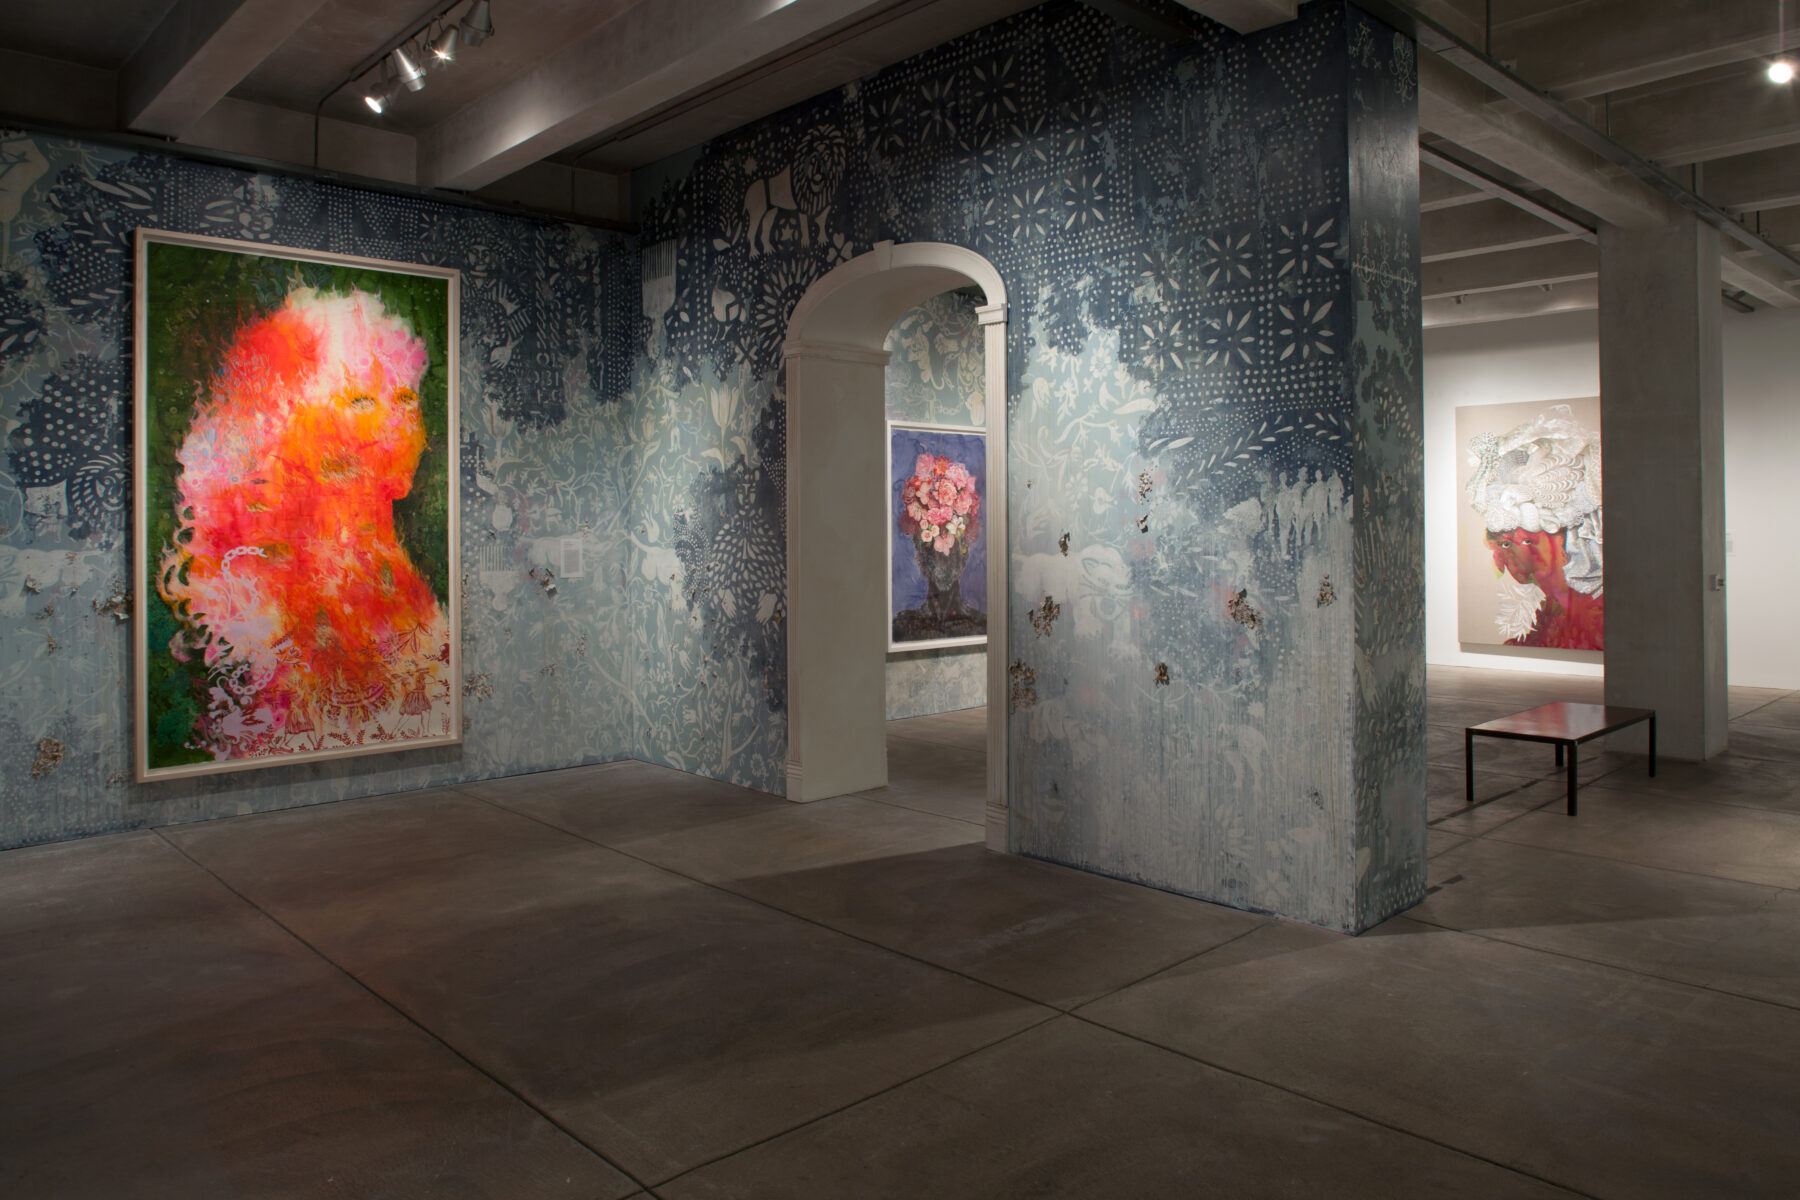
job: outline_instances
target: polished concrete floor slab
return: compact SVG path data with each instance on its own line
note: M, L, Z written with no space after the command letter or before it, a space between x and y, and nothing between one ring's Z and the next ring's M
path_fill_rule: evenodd
M1800 888L1800 814L1662 796L1647 786L1640 790L1594 790L1581 795L1578 818L1571 820L1555 807L1536 810L1493 830L1497 839L1633 862L1643 865L1789 888Z
M487 1074L337 968L154 834L143 832L13 851L0 858L0 1194L12 1197L340 1197L344 1196L623 1197L638 1187Z
M456 792L445 792L181 828L168 835L185 851L373 990L515 1089L641 1182L653 1182L830 1112L1046 1018L1048 1010L962 977L892 954Z
M1174 1197L1178 1196L1388 1198L1404 1196L1556 1197L1568 1192L1292 1094L1073 1019L1063 1017L840 1114L687 1176L660 1192L671 1200L772 1199L799 1196L953 1200L1001 1197Z
M1800 1060L1800 1023L1792 1010L1396 918L1375 935L1352 938L1283 922L1079 1010L1096 1023L1580 1191L1630 1197L1787 1195L1800 1175L1800 1112L1792 1063Z
M1563 814L1563 781L1546 747L1478 748L1479 803L1463 805L1460 723L1559 699L1599 699L1598 680L1435 667L1430 674L1429 895L1411 914L1355 939L984 850L984 709L891 723L889 786L808 806L644 763L617 763L0 854L0 1196L804 1197L847 1196L1789 1196L1800 1173L1800 777L1800 694L1732 689L1733 752L1703 765L1664 762L1655 780L1631 753L1584 755L1580 816Z
M1425 901L1406 915L1413 920L1800 1008L1800 892L1484 839L1465 842L1432 861L1432 890Z

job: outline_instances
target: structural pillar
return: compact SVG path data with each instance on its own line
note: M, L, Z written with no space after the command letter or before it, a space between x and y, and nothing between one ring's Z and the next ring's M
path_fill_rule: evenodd
M1600 377L1604 457L1605 693L1607 703L1657 710L1659 753L1678 759L1700 761L1725 750L1727 733L1720 240L1716 230L1684 212L1664 227L1645 230L1602 227L1600 238Z

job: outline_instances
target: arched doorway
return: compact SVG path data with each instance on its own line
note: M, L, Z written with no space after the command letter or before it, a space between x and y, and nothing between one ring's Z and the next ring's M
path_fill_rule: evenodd
M789 751L786 770L789 799L808 801L875 788L887 781L884 695L887 537L884 340L899 316L934 294L971 286L981 289L986 372L987 592L989 598L986 823L989 848L1008 849L1006 799L1007 528L1006 519L1006 293L999 274L985 258L969 249L942 243L883 243L832 270L811 286L792 311L786 344Z

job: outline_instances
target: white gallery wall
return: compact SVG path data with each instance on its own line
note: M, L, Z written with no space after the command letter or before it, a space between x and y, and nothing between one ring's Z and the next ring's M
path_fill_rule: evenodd
M1793 481L1800 468L1800 310L1765 310L1752 314L1724 314L1729 678L1734 685L1800 689L1800 637L1792 632L1790 597L1800 594L1800 558L1792 533ZM1427 611L1427 655L1432 664L1526 670L1596 676L1604 670L1580 653L1508 648L1463 651L1457 636L1456 514L1462 501L1456 481L1455 409L1459 406L1595 396L1599 393L1597 313L1589 310L1505 322L1427 329L1424 363Z

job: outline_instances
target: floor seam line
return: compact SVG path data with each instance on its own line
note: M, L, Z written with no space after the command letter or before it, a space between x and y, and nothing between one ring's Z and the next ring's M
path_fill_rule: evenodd
M1660 974L1624 964L1589 958L1570 952L1510 940L1482 930L1460 928L1409 913L1407 919L1447 932L1477 938L1490 943L1528 952L1540 953L1564 960L1613 971L1619 971L1638 977L1677 986L1699 990L1772 1007L1785 1012L1800 1013L1800 1002L1792 1004L1712 985Z
M1219 943L1158 968L1113 989L1082 1002L1067 1011L1073 1015L1082 1009L1102 1001L1165 973L1187 965L1236 943L1244 938L1279 923L1281 918L1259 914L1250 914L1264 917L1257 924Z
M814 918L785 909L766 900L734 890L724 885L695 876L644 857L620 846L608 844L518 810L506 809L510 813L548 826L586 843L689 882L733 897L874 949L952 976L1035 1006L1061 1013L1070 1011L1058 1002L1035 999L999 984L980 979L961 971L882 944L863 936L838 929ZM484 803L503 808L498 802L477 797Z
M1775 888L1781 891L1792 892L1800 891L1800 887L1714 874L1682 868L1663 866L1642 862L1632 859L1563 847L1550 847L1531 842L1497 838L1495 840L1510 845L1532 849L1571 854L1608 862L1622 863L1653 870L1660 870L1692 877L1751 886ZM1513 822L1509 821L1489 832L1497 832Z
M1430 1144L1472 1160L1486 1163L1497 1168L1591 1200L1603 1200L1599 1196L1533 1172L1498 1161L1485 1155L1310 1094L1295 1087L1249 1073L1203 1057L1195 1053L1159 1042L1145 1036L1102 1023L1073 1011L1067 1015L1094 1027L1189 1060L1226 1074L1274 1089L1401 1135Z
M883 1096L949 1068L971 1057L986 1052L1071 1014L1058 1010L1027 1026L987 1043L970 1049L908 1078L897 1081L868 1095L845 1103L834 1109L687 1168L670 1177L660 1180L655 1186L664 1186L734 1157L878 1099Z
M210 867L161 834L160 828L151 830L168 846L254 910L277 929L349 980L374 1000L450 1054L469 1069L488 1081L621 1175L639 1190L645 1190L648 1185L522 1094L504 1080L471 1059L468 1055L356 974L234 886Z

